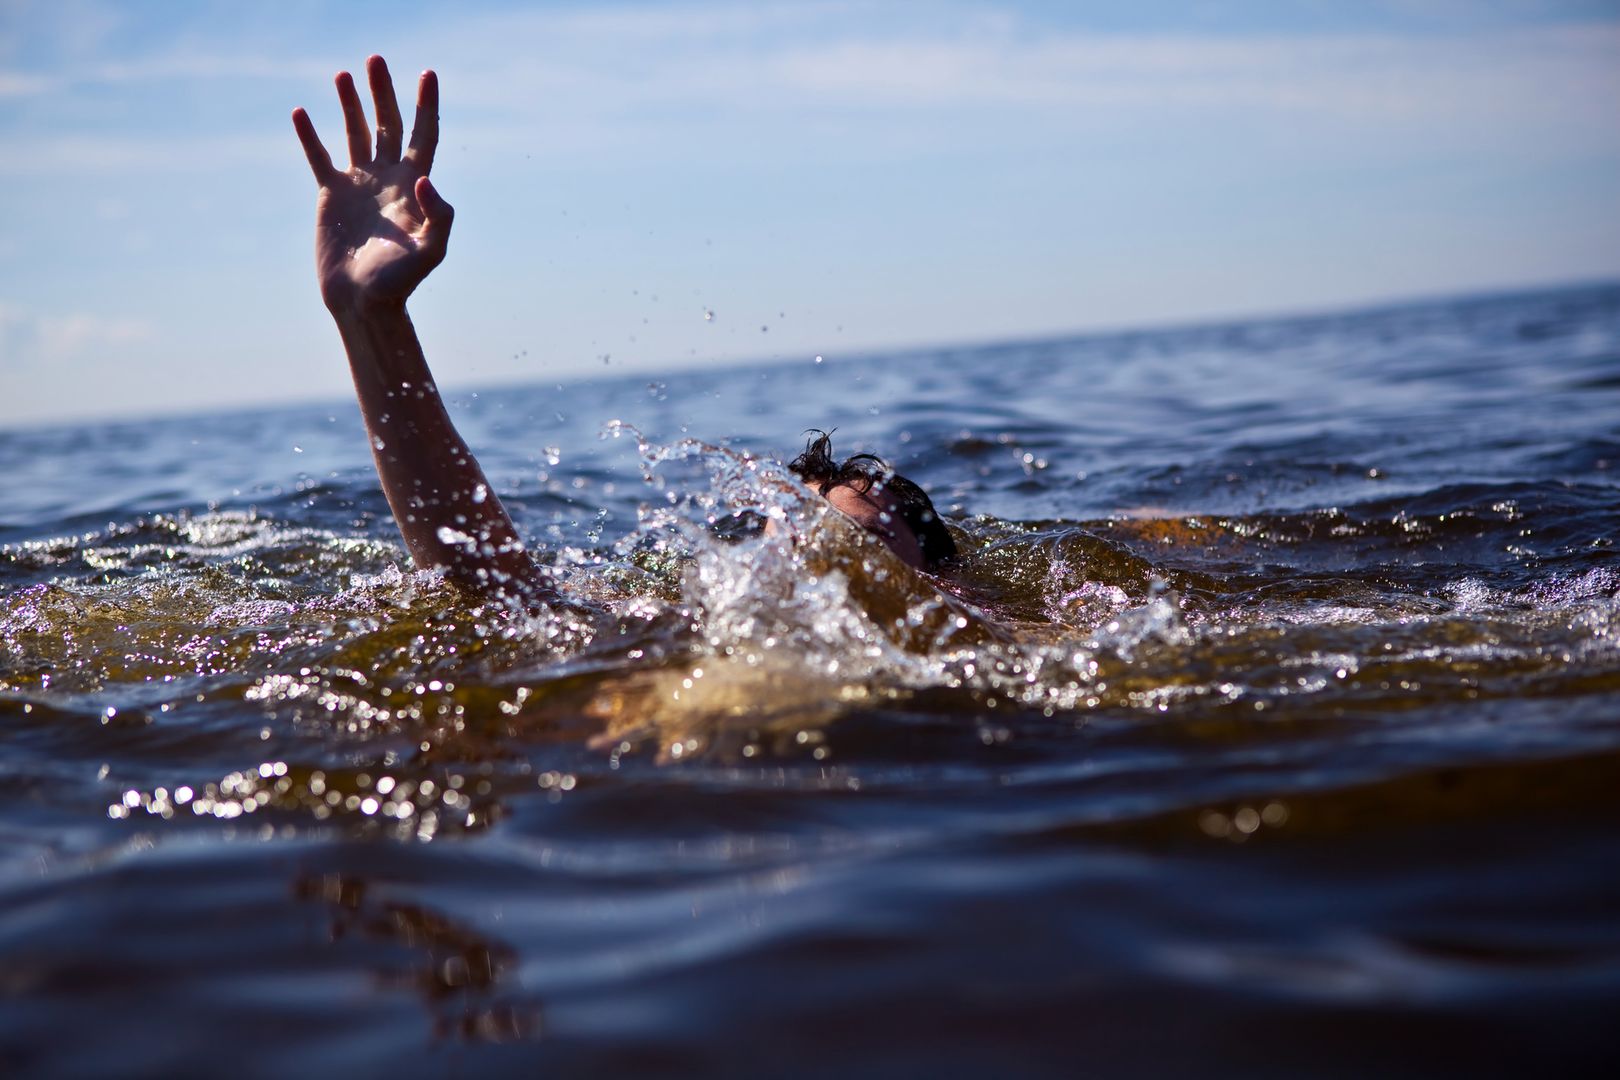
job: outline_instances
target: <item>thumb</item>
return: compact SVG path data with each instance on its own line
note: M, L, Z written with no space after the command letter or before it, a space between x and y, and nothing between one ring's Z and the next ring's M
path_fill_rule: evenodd
M414 194L424 213L424 245L442 250L447 244L454 216L454 209L440 194L427 177L418 177L415 183Z

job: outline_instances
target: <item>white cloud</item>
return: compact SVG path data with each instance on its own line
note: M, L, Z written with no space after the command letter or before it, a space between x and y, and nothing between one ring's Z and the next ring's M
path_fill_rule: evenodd
M948 7L938 19L898 28L868 30L866 19L812 19L815 9L794 8L758 28L724 5L713 14L654 21L664 36L635 19L604 12L589 18L491 16L445 31L423 54L443 57L449 96L459 104L526 127L543 113L569 129L604 126L650 114L677 130L726 118L780 114L785 121L818 111L999 112L1014 123L1038 109L1053 132L1097 122L1152 122L1169 113L1193 118L1219 113L1251 122L1279 116L1361 126L1391 123L1446 134L1580 128L1585 136L1610 145L1620 141L1611 106L1620 96L1620 24L1544 26L1451 35L1327 34L1176 35L1041 31L1007 16L996 18ZM496 39L511 46L496 53L489 46Z
M506 143L563 155L615 144L644 145L650 131L670 143L724 130L728 122L774 120L784 127L824 112L848 116L931 112L943 118L970 112L1059 136L1102 124L1155 127L1170 119L1220 118L1247 125L1278 117L1372 130L1389 124L1388 137L1510 140L1564 132L1564 144L1613 148L1620 140L1611 105L1620 98L1620 24L1520 27L1457 35L1329 34L1168 35L1043 30L1002 11L942 5L930 19L894 18L895 8L854 3L837 5L700 3L672 6L487 13L388 28L403 82L405 59L430 61L445 72L447 107L460 115L458 133L506 130ZM0 98L42 94L49 85L188 83L190 96L229 94L231 82L272 80L301 88L288 98L312 106L324 131L337 123L327 79L334 64L282 43L211 43L192 38L159 54L89 58L47 75L0 71ZM192 167L209 159L264 162L286 153L281 116L248 119L266 138L238 131L149 138L137 132L13 134L0 173L105 172Z
M331 65L302 58L277 57L260 54L244 54L237 51L175 51L140 59L99 63L70 74L76 82L117 84L124 83L189 80L240 82L244 80L269 80L305 86L312 80L324 80L332 74Z
M0 176L50 177L59 175L86 176L106 175L125 176L132 173L197 174L219 166L231 171L245 164L278 164L287 161L289 146L297 154L288 123L285 135L244 135L225 137L203 133L188 136L51 134L13 140L11 153L0 157Z
M22 72L0 70L0 99L33 97L41 95L53 89L56 84L51 80L39 75Z
M143 320L113 318L82 312L59 315L36 313L0 300L0 367L11 370L50 366L85 360L101 349L120 347L147 340L153 336L153 328Z

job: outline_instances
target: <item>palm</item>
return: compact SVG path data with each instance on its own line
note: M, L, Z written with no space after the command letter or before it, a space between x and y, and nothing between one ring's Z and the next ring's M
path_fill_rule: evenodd
M294 123L320 187L316 219L316 263L322 294L330 306L360 303L403 301L444 257L453 212L427 180L437 139L437 80L431 72L424 73L419 90L416 122L408 149L401 153L402 127L389 73L380 57L371 57L367 67L377 115L375 150L358 94L347 72L336 77L351 162L349 170L336 170L305 112L295 110Z
M384 169L352 169L321 190L317 203L316 228L317 267L323 294L350 293L382 299L401 299L408 295L435 264L427 260L422 246L425 217L414 195L415 170L401 164Z

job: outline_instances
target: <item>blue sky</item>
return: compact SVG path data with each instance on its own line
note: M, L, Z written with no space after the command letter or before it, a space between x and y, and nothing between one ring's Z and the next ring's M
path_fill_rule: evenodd
M305 104L330 144L340 132L330 74L382 51L407 98L417 70L432 65L442 76L444 137L434 177L459 211L450 256L412 303L431 361L446 387L778 358L787 363L890 346L994 340L1620 276L1620 4L1474 0L1256 3L673 3L669 4L93 3L0 2L0 425L344 396L348 372L314 286L309 245L313 187L287 117Z

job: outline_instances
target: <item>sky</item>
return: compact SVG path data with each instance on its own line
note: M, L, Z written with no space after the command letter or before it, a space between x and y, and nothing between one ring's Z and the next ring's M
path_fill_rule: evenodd
M317 296L310 248L314 186L287 116L304 104L337 156L342 139L331 75L384 53L408 106L421 68L440 73L443 136L433 178L458 211L449 257L412 299L412 312L441 385L450 388L854 353L1349 307L1391 300L1620 278L1620 3L1488 0L969 2L377 3L0 0L0 427L343 397L350 387L337 336Z

